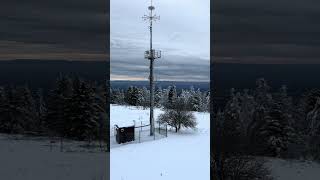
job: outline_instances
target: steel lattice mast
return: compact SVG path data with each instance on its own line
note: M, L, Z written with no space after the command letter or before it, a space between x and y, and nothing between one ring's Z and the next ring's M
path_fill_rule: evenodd
M143 18L144 20L149 21L150 25L149 24L150 34L150 49L146 51L145 52L145 58L150 60L150 73L149 77L150 85L150 136L154 135L154 129L155 131L154 124L154 115L153 111L154 105L154 83L153 72L154 60L160 58L161 56L161 51L157 51L153 49L152 44L152 30L153 21L159 20L161 16L157 16L152 12L156 9L155 8L152 3L152 0L151 0L151 4L148 8L149 11L149 15L144 15Z

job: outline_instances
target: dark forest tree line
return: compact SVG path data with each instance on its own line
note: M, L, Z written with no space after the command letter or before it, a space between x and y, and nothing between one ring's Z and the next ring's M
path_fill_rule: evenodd
M304 158L320 160L320 90L314 89L307 91L300 97L293 98L288 95L286 86L283 86L278 90L274 92L264 79L258 79L256 82L256 88L252 90L244 90L238 93L235 89L231 89L229 99L225 107L219 110L213 114L214 123L212 131L214 136L213 141L213 164L217 180L230 178L237 179L246 179L246 175L251 174L257 175L247 179L264 179L259 176L265 176L266 173L260 169L253 169L249 172L246 165L258 162L251 159L250 161L243 157L258 156L266 156L284 158L292 158L297 159ZM235 165L242 161L243 172L239 172L238 177L234 177L232 173L227 173L240 167Z
M40 89L33 93L27 86L6 86L0 87L0 133L19 134L29 134L55 136L79 140L85 140L89 141L96 140L107 141L108 133L108 129L107 124L109 116L107 114L107 88L105 84L100 84L83 80L76 76L61 76L56 81L54 88L45 93Z
M195 90L192 86L190 89L184 89L178 92L175 86L170 86L164 90L160 87L155 90L155 106L159 108L163 108L170 109L176 107L177 102L184 101L184 110L191 111L209 112L210 106L210 91L203 92L199 89ZM150 101L150 91L145 87L141 88L133 86L130 86L127 90L121 89L116 89L110 88L110 103L113 104L127 105L136 106L141 106L146 108L149 107Z

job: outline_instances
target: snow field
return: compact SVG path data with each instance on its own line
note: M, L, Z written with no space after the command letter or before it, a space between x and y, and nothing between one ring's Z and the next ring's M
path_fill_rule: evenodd
M111 148L110 165L111 165L110 174L111 180L136 180L140 179L165 180L174 180L178 179L189 180L193 180L197 179L206 180L210 179L210 113L202 113L194 112L198 123L196 131L187 129L183 129L180 133L169 132L167 138L158 139L158 140L132 144L123 145L119 147ZM111 105L110 110L110 127L112 128L114 124L123 125L132 125L134 120L139 121L148 122L149 114L148 108L144 110L140 108ZM159 109L155 109L155 119L162 111Z
M266 165L270 168L272 176L277 180L319 180L320 178L320 164L310 161L289 160L278 159L274 158L272 158L267 161Z
M64 142L65 152L60 152L60 148L59 143L54 144L52 150L50 150L50 140L44 138L36 139L24 138L12 139L12 136L4 135L0 134L0 150L1 158L0 169L1 179L6 180L69 180L73 179L78 180L105 180L110 175L106 172L109 155L109 153L105 152L100 152L96 150L89 151L79 147L80 142L70 141Z

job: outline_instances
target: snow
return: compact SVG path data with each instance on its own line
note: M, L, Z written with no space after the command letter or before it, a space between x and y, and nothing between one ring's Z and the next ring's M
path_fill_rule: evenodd
M110 180L136 180L141 179L164 180L174 180L178 179L189 180L193 180L197 179L206 180L210 179L210 113L204 113L194 112L198 122L197 130L183 129L181 133L168 132L168 137L146 142L126 144L117 147L111 148L110 165ZM114 124L129 125L133 125L133 120L146 122L148 122L149 114L149 110L140 108L111 105L110 110L110 127L112 128ZM162 111L159 109L155 109L155 119Z
M106 170L109 156L106 152L102 152L96 149L89 150L78 145L84 145L84 142L70 141L64 142L65 151L60 153L59 142L53 144L52 149L50 149L50 142L49 138L33 138L21 136L16 136L0 134L0 150L1 158L0 169L1 179L10 180L68 180L72 179L81 180L105 180L109 175Z
M310 161L289 160L287 160L272 158L267 161L266 165L270 168L272 176L277 180L302 180L300 179L307 180L313 180L320 179L320 164Z

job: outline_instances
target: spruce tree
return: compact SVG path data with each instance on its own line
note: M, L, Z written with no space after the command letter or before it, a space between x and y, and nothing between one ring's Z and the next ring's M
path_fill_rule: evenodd
M109 131L110 127L108 121L109 123L109 116L108 112L110 111L109 106L108 99L106 91L105 91L107 87L103 85L98 85L97 89L96 87L95 90L95 102L94 107L95 113L98 118L98 130L97 137L100 143L100 147L102 147L102 142L106 142L107 144L107 149L109 152L109 148L110 148L108 139L110 131L109 133Z
M94 139L97 135L99 126L98 121L99 118L97 113L96 104L95 94L93 90L88 83L82 81L75 77L73 88L73 94L71 98L71 102L70 125L69 134L71 137L75 137L80 140L88 140L89 142Z
M46 124L50 131L55 135L57 135L61 137L61 138L66 137L69 135L69 131L71 126L70 117L71 106L72 86L72 82L70 78L69 77L60 75L56 82L55 87L49 94L48 103L48 112L46 120Z
M170 86L169 89L168 93L168 97L167 101L166 108L170 109L173 108L173 107L176 102L177 98L177 94L176 87L174 86Z

